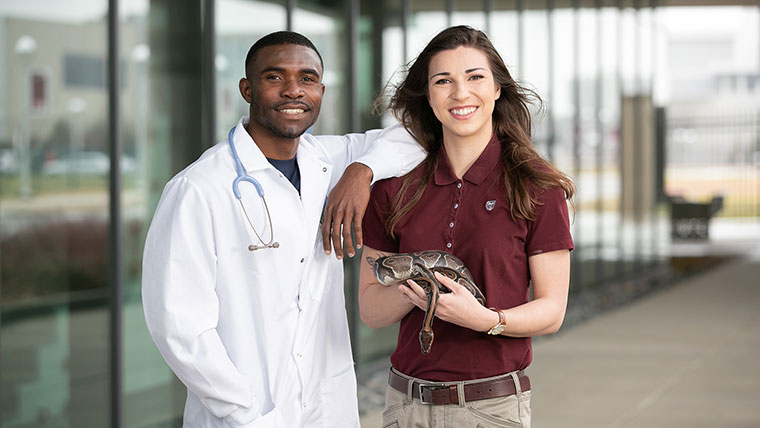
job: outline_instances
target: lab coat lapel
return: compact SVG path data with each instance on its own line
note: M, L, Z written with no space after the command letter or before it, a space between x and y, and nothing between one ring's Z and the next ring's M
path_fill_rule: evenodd
M269 168L273 168L264 155L243 126L243 120L241 119L236 128L234 139L235 144L239 157L247 172L252 172Z

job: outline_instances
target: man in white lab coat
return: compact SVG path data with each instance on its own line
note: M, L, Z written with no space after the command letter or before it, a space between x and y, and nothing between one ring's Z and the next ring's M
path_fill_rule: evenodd
M402 127L343 136L317 137L304 133L317 119L324 91L322 58L308 39L294 32L278 32L266 36L253 45L246 60L246 78L240 80L240 93L250 105L250 117L244 117L230 133L230 139L211 148L167 184L148 232L143 261L143 302L148 328L163 357L188 390L183 427L359 427L355 376L344 304L340 238L348 236L351 223L360 224L371 180L406 173L425 156ZM331 255L320 239L320 219L329 191L338 184L327 207L325 237L332 235L336 256ZM238 182L240 201L233 190L233 181L241 175L250 176ZM266 202L258 195L253 179L260 185ZM344 249L352 256L353 250L347 242ZM336 192L349 198L334 198ZM240 165L232 157L236 150Z

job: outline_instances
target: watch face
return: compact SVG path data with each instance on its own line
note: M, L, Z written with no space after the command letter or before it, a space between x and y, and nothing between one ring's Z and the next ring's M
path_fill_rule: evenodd
M490 329L488 333L492 335L497 335L501 333L504 329L506 326L503 324L498 324Z

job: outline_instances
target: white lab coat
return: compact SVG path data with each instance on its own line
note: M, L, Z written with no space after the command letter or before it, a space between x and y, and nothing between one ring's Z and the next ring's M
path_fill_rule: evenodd
M244 117L238 124L233 138L240 158L248 173L262 184L269 207L278 248L249 251L247 245L259 243L231 190L236 172L228 141L220 142L167 183L147 235L143 263L143 303L148 329L163 357L188 390L184 416L184 428L233 427L359 427L355 376L343 292L343 270L341 261L324 254L319 229L320 216L328 194L348 164L356 160L371 166L375 180L405 173L425 157L421 149L401 127L344 136L302 136L296 153L301 175L301 197L288 180L268 162L243 127ZM265 242L270 238L265 211L252 185L239 184L250 217Z

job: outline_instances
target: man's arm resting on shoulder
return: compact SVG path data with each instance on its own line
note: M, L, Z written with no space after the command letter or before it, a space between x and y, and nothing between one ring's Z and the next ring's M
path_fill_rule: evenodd
M336 167L336 171L343 171L337 167L349 166L328 197L323 220L322 228L323 248L328 255L331 251L331 246L335 248L336 256L342 259L344 243L349 257L354 255L354 243L357 249L362 246L361 223L369 198L369 187L372 182L382 179L407 174L425 158L425 152L412 136L399 124L380 130L372 130L362 134L349 134L343 137L345 142L343 151L336 151L332 154ZM329 150L335 150L337 145L326 141L325 145ZM354 240L351 239L351 227L353 223Z
M186 179L173 179L165 189L147 235L143 260L142 294L145 317L149 332L166 362L177 376L201 401L204 406L218 418L227 418L235 426L281 426L280 415L276 408L265 415L259 415L260 405L254 394L253 380L238 370L231 360L216 330L220 309L214 285L216 273L216 256L214 250L210 210L196 187Z

